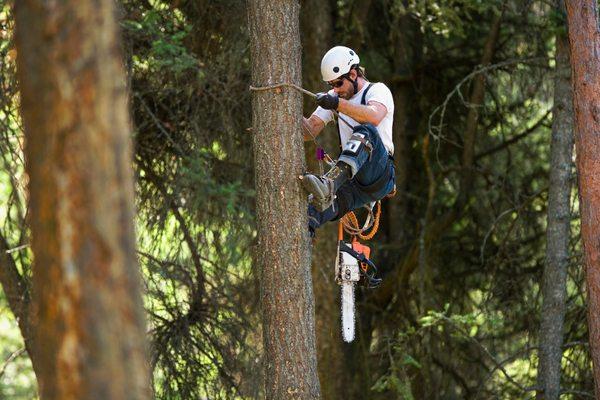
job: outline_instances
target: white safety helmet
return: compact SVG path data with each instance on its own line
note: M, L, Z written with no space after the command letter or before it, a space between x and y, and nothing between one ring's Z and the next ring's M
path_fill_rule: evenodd
M349 72L352 66L359 64L360 60L358 55L350 48L343 46L337 46L330 49L322 58L321 67L322 79L326 82L332 81Z

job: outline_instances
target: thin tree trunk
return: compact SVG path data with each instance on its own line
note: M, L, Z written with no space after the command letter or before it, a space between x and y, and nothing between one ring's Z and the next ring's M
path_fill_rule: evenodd
M126 87L112 0L66 0L59 2L25 0L15 2L18 67L26 141L26 167L29 178L32 242L35 260L33 268L33 317L35 321L36 353L39 357L38 375L41 397L45 399L144 399L150 397L149 374L147 367L144 322L139 275L135 251L132 162Z
M473 181L473 165L475 153L475 146L478 128L479 114L479 108L483 104L485 92L485 74L478 74L473 80L473 85L469 101L470 107L466 122L462 159L462 167L460 189L458 201L458 208L462 209L467 202ZM487 66L492 62L499 36L501 24L504 13L504 6L501 12L495 18L485 43L480 66Z
M415 66L421 63L423 42L419 24L412 14L407 13L395 17L393 25L394 29L390 32L390 40L394 44L394 72L391 80L395 106L394 111L394 125L393 129L394 157L397 195L392 201L386 202L384 210L388 213L385 221L388 226L387 236L389 244L405 247L406 239L415 233L411 230L415 227L409 222L409 200L407 194L409 187L409 175L413 163L411 159L413 155L412 144L417 139L418 127L418 122L420 115L418 96L415 89L416 85Z
M571 177L573 138L573 98L571 86L571 73L569 59L568 37L559 33L556 38L556 65L550 169L546 261L542 285L543 304L541 314L540 341L540 351L538 369L538 385L542 390L537 394L537 399L559 400L564 319L566 308L566 281L569 258ZM561 6L559 11L564 12Z
M575 118L575 143L576 147L581 219L581 229L586 271L586 283L588 299L588 320L590 348L593 364L596 396L600 396L600 243L598 239L600 235L600 168L600 98L600 61L598 54L600 47L600 34L598 28L597 8L595 0L566 0L572 72Z
M317 366L315 335L314 304L311 279L306 196L301 190L297 177L304 171L303 142L301 130L302 100L300 93L288 88L281 90L256 91L253 96L253 120L258 240L257 260L260 270L261 299L265 361L265 390L267 399L318 399L320 394ZM254 86L264 86L283 82L301 84L299 18L299 5L297 1L289 0L273 2L266 0L249 0L248 5L252 63L252 78Z

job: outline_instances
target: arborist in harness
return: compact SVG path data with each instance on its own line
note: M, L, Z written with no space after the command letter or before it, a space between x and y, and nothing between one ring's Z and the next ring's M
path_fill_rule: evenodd
M305 174L300 177L303 187L313 197L309 206L309 228L312 236L317 228L326 222L341 218L348 212L381 199L394 190L395 182L395 172L392 158L394 150L392 139L392 131L394 104L392 95L388 87L383 83L371 83L366 78L358 55L352 49L342 46L335 46L324 55L321 64L322 79L333 88L326 93L318 93L316 99L318 106L309 118L303 118L304 141L312 140L321 132L325 125L334 119L335 110L339 114L338 129L340 141L341 153L335 165L324 175Z

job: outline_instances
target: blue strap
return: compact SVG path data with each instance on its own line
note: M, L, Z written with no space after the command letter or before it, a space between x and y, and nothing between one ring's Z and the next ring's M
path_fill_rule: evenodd
M363 92L361 100L361 105L366 105L366 96L371 87L375 84L370 82ZM339 127L339 121L337 125L338 131L338 135L340 152L342 150L341 139L341 133Z
M365 90L364 91L362 95L361 101L361 105L366 105L366 96L371 87L375 84L371 83L369 83L369 84Z

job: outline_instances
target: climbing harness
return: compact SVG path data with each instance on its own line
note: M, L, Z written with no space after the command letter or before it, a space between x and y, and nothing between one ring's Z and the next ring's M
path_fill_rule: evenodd
M342 335L345 342L353 342L355 334L355 300L354 291L357 283L361 283L368 288L377 288L383 280L377 276L377 269L375 265L370 259L370 248L358 240L369 241L378 232L381 214L381 202L377 201L365 206L368 214L364 224L360 226L355 213L351 211L340 218L338 229L338 240L335 267L335 280L341 287L341 305ZM286 83L273 85L260 87L250 86L250 90L257 91L278 89L282 87L289 87L316 98L315 94L294 84ZM335 161L329 156L319 144L315 136L309 131L317 147L317 158L322 173L322 162L326 161L330 165L335 165ZM353 129L354 127L334 110L331 110L338 119ZM370 83L363 93L361 104L365 104L365 97L367 92L374 84ZM381 185L379 181L368 187L369 191L376 191L380 189L373 187ZM344 241L344 232L352 237L349 242ZM389 161L384 176L389 177L390 162ZM385 197L391 197L395 194L395 190Z

